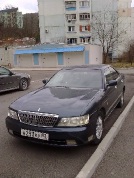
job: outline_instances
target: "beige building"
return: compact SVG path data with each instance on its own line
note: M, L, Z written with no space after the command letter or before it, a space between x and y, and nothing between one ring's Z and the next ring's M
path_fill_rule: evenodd
M86 44L88 45L71 45L53 44L43 44L45 45L40 45L27 48L17 48L14 53L14 67L23 67L27 68L31 67L42 68L61 68L67 66L80 65L97 64L101 64L102 62L102 48L101 46Z

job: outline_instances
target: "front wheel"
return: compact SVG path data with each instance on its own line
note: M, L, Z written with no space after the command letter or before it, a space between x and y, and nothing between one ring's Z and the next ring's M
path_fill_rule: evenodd
M103 134L104 122L103 113L100 111L97 118L96 123L95 129L94 138L92 141L92 143L96 145L100 143L102 139Z
M23 78L20 80L19 89L22 90L26 90L28 87L28 83L27 79Z

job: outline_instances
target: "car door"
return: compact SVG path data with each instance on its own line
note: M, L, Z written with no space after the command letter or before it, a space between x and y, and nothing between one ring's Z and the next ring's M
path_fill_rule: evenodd
M19 87L20 80L21 76L19 76L11 72L9 76L9 81L10 83L9 84L12 89L15 89Z
M121 74L111 67L109 67L112 75L113 80L116 80L117 82L117 87L116 85L117 89L117 98L116 96L117 100L119 99L121 94L122 94L124 85L124 78L122 74Z
M106 109L107 115L114 107L115 103L117 99L117 86L108 86L109 81L113 80L112 74L108 66L104 71L105 86L105 97Z
M9 81L9 71L2 67L0 67L0 91L3 91L9 88L9 83L8 85Z
M9 70L3 67L0 67L0 91L3 91L8 90L14 88L16 88L18 84L16 83L18 83L17 80L16 76Z

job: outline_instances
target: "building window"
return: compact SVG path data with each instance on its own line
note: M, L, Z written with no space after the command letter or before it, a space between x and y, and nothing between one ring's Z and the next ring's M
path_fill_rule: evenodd
M75 10L76 8L76 1L66 1L65 4L65 9L68 10L72 10L70 9Z
M68 32L74 32L75 30L75 26L68 26Z
M89 7L89 1L80 1L79 4L80 7Z
M68 14L67 13L66 18L67 21L76 20L76 14Z
M90 31L90 25L88 25L84 26L80 25L80 32L83 32Z
M90 14L88 13L83 13L79 15L80 20L89 20L90 18Z
M77 44L77 38L68 38L67 40L67 44Z
M80 39L80 43L90 43L90 37L81 37Z

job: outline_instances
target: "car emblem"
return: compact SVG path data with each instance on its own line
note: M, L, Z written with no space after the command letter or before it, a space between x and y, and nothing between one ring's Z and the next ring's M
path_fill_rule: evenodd
M40 107L38 110L39 113L40 109Z

